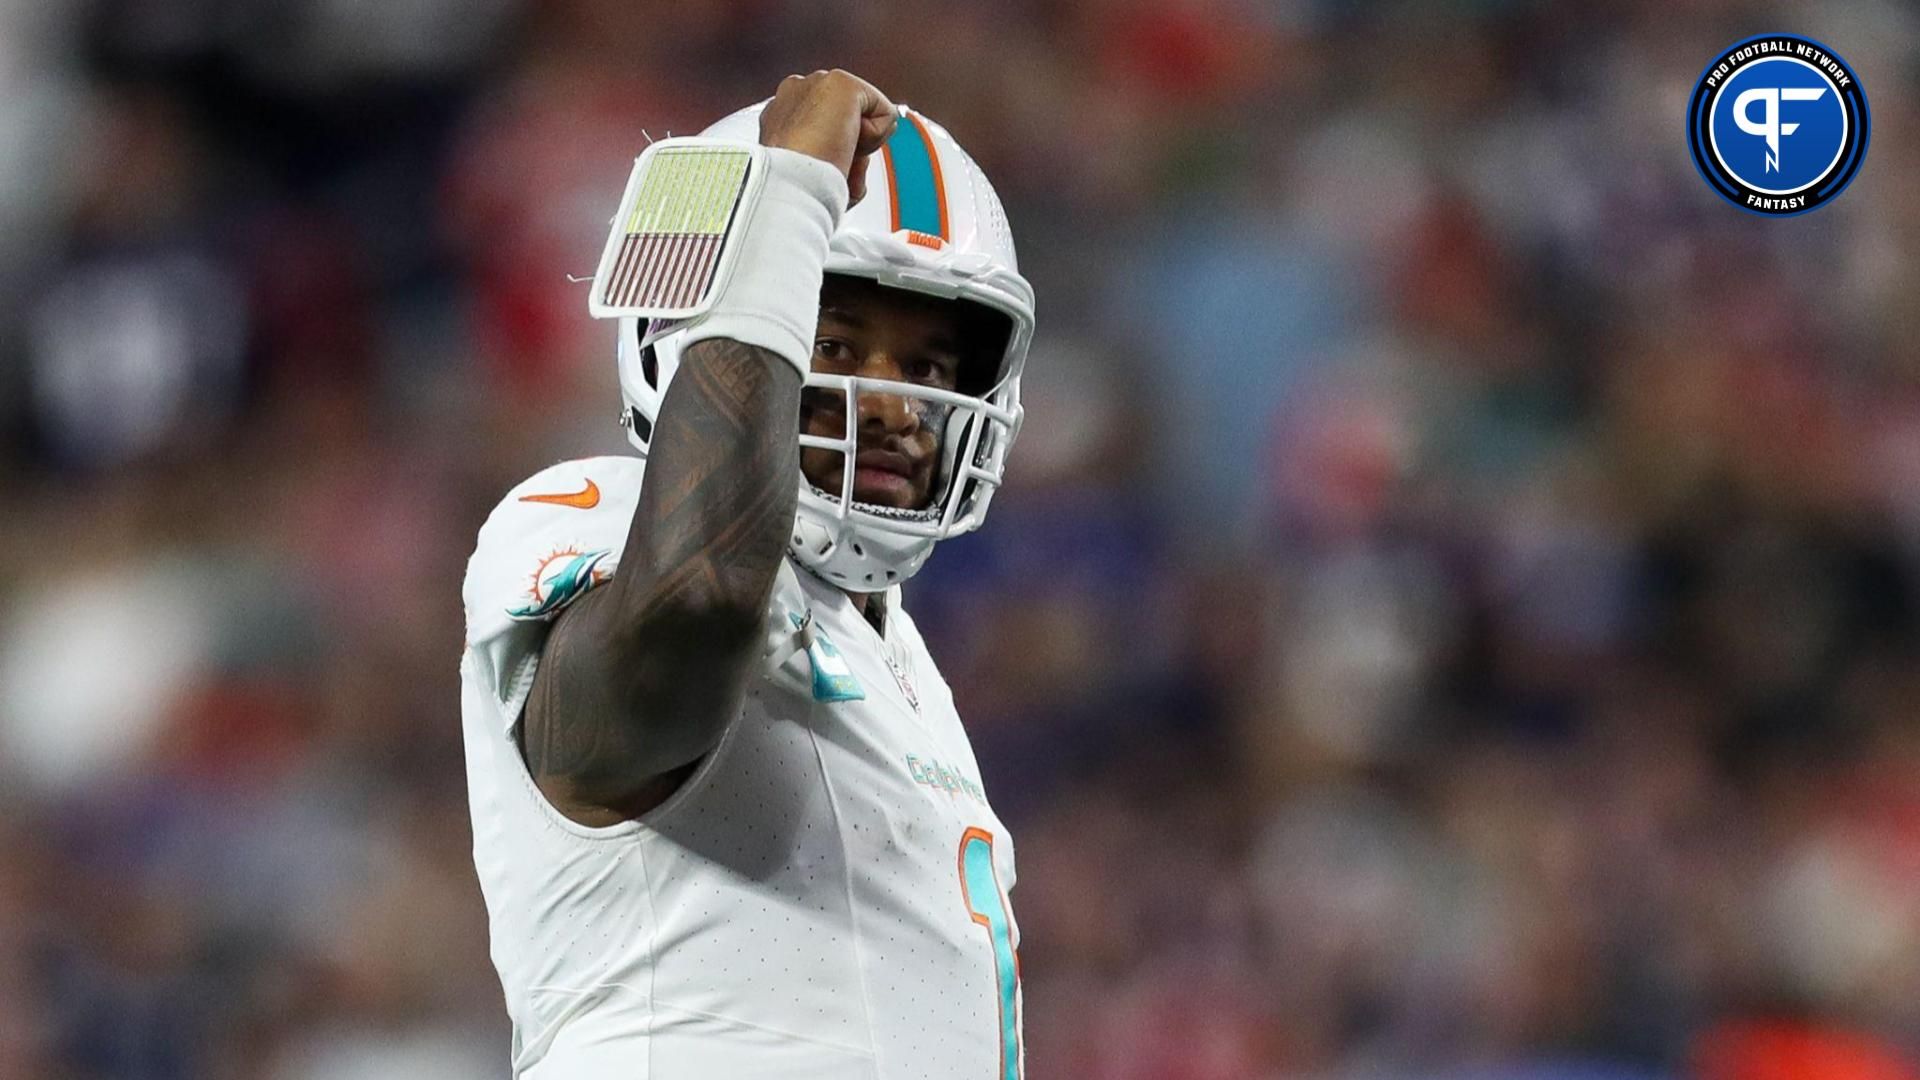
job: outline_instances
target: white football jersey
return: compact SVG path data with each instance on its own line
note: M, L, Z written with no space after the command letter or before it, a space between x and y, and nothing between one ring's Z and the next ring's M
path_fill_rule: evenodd
M476 864L490 917L491 947L514 1028L513 1075L530 1080L736 1080L772 1078L1015 1080L1022 1074L1017 929L1006 897L1015 880L1013 845L987 801L970 743L918 631L891 593L883 637L838 589L784 563L768 609L763 668L717 746L672 798L639 819L600 829L576 824L555 811L534 786L511 736L530 688L549 621L572 600L615 573L643 479L642 459L611 457L561 463L514 489L482 527L464 587L468 638L462 662L463 721Z

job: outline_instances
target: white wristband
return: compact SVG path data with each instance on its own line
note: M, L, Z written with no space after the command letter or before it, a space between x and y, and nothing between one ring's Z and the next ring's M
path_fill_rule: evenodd
M783 148L768 148L765 185L740 238L741 248L730 277L715 297L712 308L681 331L683 347L711 338L726 338L775 351L805 378L810 369L828 241L846 208L849 196L846 177L824 160Z

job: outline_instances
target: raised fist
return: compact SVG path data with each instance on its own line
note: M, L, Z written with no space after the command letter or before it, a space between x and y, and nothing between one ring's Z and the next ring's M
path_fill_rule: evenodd
M766 146L787 148L828 162L848 177L850 205L858 203L865 194L866 159L886 142L898 118L894 104L873 85L846 71L838 69L786 77L760 116L760 142Z

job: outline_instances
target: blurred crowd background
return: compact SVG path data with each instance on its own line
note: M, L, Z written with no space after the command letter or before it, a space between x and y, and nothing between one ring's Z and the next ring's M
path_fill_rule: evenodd
M1040 301L1025 429L987 529L944 545L906 593L970 724L989 792L1018 839L1029 1074L1037 1080L1912 1080L1920 1047L1920 12L1902 1L1534 0L726 0L0 0L0 1077L57 1080L504 1078L508 1035L470 862L457 700L461 575L479 522L513 482L560 458L622 450L610 328L586 319L584 288L630 160L649 136L692 132L798 71L844 65L946 124L998 183ZM1816 36L1853 64L1874 110L1872 150L1849 192L1812 216L1765 220L1720 201L1688 162L1683 103L1705 62L1734 39L1777 30Z

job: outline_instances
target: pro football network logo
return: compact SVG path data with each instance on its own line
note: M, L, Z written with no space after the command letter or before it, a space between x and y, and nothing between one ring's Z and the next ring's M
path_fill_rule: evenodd
M1868 147L1870 122L1866 97L1855 73L1841 58L1816 40L1795 35L1762 35L1732 45L1707 65L1689 101L1687 125L1691 155L1701 174L1720 195L1744 209L1765 215L1788 216L1818 208L1838 196L1858 173Z

